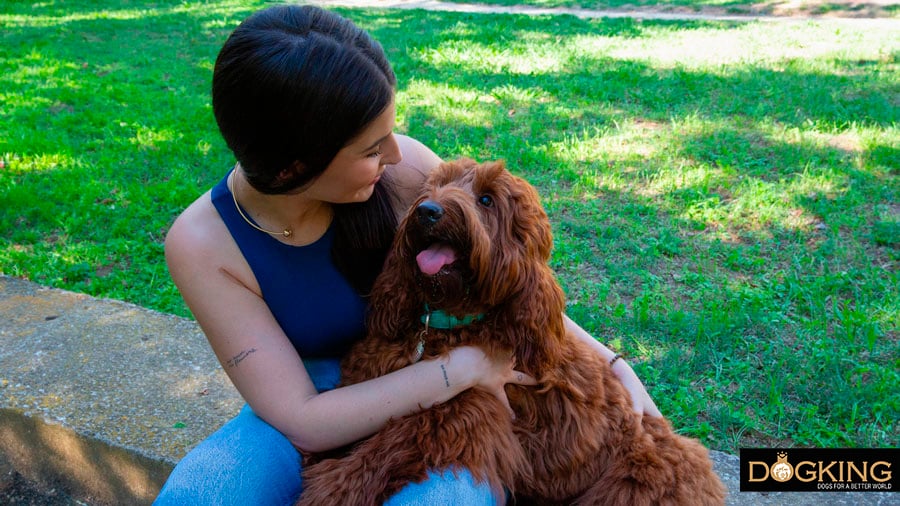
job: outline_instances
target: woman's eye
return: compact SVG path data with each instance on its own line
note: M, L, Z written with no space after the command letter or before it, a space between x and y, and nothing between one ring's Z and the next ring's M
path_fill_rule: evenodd
M492 207L494 202L491 196L486 194L485 195L481 195L478 199L478 203L483 206L486 207Z
M382 151L380 150L378 150L369 154L369 157L378 157L382 155Z

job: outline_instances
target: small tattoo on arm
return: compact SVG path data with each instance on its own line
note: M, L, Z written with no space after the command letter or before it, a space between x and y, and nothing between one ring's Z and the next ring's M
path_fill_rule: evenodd
M444 364L440 364L440 368L441 368L446 387L449 388L450 384L447 372L445 367Z
M257 351L255 348L250 348L252 349L242 351L231 359L227 361L226 365L232 368L237 366L241 362L245 359L251 354Z

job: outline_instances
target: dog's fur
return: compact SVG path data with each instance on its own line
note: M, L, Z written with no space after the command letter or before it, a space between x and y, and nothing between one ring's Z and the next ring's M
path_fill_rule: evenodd
M440 356L459 345L475 345L496 358L514 353L517 367L539 380L539 387L506 386L506 391L516 416L513 421L499 399L475 387L419 413L390 421L380 432L355 446L346 456L306 463L301 505L378 505L406 484L423 480L429 469L464 468L497 491L506 486L515 494L517 504L595 504L600 505L723 504L725 490L712 470L706 449L696 441L675 434L663 418L642 417L633 411L628 394L605 360L564 329L564 295L547 263L552 247L551 227L536 192L527 182L508 173L500 162L478 164L468 159L442 164L430 175L423 194L402 222L394 245L373 291L368 337L356 345L342 365L344 382L350 384L380 376L414 363L416 343L424 336L424 359ZM483 314L484 318L453 330L428 329L423 335L422 316L426 306L457 316ZM456 251L456 261L430 276L421 271L415 256L437 242Z

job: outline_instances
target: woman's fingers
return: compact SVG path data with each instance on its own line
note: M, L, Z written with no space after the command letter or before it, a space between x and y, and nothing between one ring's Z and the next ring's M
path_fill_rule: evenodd
M663 416L653 400L649 396L645 391L644 396L644 403L640 406L635 405L636 411L641 412L645 415L653 417L661 417Z
M639 414L654 417L661 417L663 416L645 388L631 368L622 366L622 367L613 368L613 371L626 389L632 401L634 411Z
M538 384L537 380L529 374L513 369L511 371L511 375L506 384L514 384L524 386L532 386ZM515 413L510 404L504 388L501 387L499 392L496 394L497 396L507 409L512 419L516 418Z
M513 380L509 382L519 385L528 386L533 386L538 384L536 379L530 375L523 372L517 370L513 370Z

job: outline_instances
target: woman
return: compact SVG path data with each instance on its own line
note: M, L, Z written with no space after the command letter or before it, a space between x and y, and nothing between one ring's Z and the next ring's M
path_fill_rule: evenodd
M188 207L173 224L166 240L166 257L171 275L229 377L247 403L242 412L180 461L157 499L157 504L288 504L301 492L299 449L314 452L333 449L372 435L392 417L399 417L447 400L473 385L488 390L505 403L504 384L532 385L535 379L516 371L511 363L489 359L478 348L462 347L439 359L427 360L362 384L338 388L339 358L364 332L365 296L382 263L399 219L428 170L440 163L437 156L418 142L393 133L395 77L379 45L347 19L315 7L294 5L265 8L244 21L225 42L215 64L212 92L213 110L221 132L238 163L215 187ZM462 470L434 469L427 481L402 489L388 504L453 503L473 505L495 503L495 494ZM658 415L657 409L630 368L619 359L614 369L632 393L637 411ZM610 360L614 355L570 321L569 326Z

